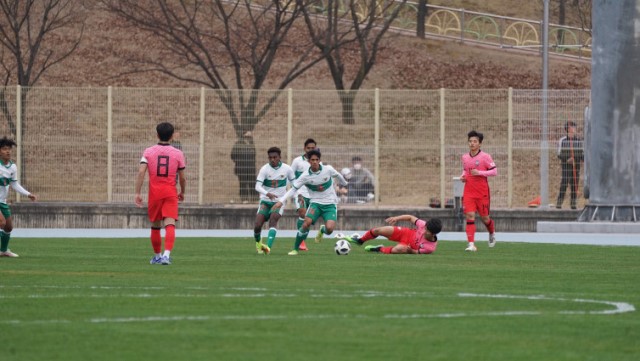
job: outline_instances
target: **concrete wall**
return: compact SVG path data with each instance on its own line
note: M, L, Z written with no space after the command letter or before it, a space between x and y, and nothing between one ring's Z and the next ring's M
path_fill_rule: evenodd
M591 123L586 146L588 165L589 205L640 205L640 126L640 109L636 108L640 101L640 6L640 0L594 0L592 13L593 33L591 112Z
M21 203L11 205L14 221L14 228L114 228L133 229L148 228L149 224L146 214L146 208L138 208L133 205L125 204L63 203ZM455 211L450 209L410 208L379 209L365 206L344 206L339 208L337 230L366 230L376 226L384 225L384 219L389 216L403 214L412 214L425 219L436 217L442 219L446 231L464 231L463 225ZM181 206L178 228L187 229L253 229L257 205L236 206ZM496 210L492 212L498 232L536 232L537 221L576 221L580 211L559 210L522 209L520 210ZM280 229L295 229L296 216L293 210L287 209L280 223ZM484 231L484 227L477 220L479 231Z

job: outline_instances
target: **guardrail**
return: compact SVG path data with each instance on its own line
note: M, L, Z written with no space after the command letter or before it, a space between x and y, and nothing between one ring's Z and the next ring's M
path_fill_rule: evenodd
M427 15L425 21L425 32L427 36L433 37L487 45L502 48L516 48L524 50L541 52L543 20L535 20L518 18L433 5L427 5ZM591 30L556 24L549 24L549 37L550 51L558 55L578 59L587 59L591 57ZM402 8L392 24L392 30L404 32L412 32L416 31L419 16L418 3L409 1L395 3ZM370 1L360 1L356 4L357 14L360 19L364 19L369 12ZM315 3L314 7L318 14L324 14L327 10L326 1ZM350 0L341 0L341 10L347 12L349 8L348 4ZM381 13L387 0L378 0L376 7ZM392 5L387 11L394 10Z

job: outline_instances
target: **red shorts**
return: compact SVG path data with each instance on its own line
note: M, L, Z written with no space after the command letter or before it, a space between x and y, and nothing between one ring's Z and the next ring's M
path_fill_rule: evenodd
M463 197L463 213L473 213L477 212L481 217L489 215L490 211L490 198L488 197L477 198Z
M414 247L415 243L415 230L410 228L401 227L395 226L392 234L389 240L397 242L411 247L415 249Z
M178 197L167 197L164 198L149 200L148 208L148 212L149 220L152 222L160 221L166 218L172 218L176 220L178 219Z

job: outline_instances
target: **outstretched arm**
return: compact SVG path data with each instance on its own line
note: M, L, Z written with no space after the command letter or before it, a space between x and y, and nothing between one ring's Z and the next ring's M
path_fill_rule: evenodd
M395 225L397 222L402 221L408 221L414 224L418 218L412 215L402 215L398 216L388 217L385 221L391 225Z

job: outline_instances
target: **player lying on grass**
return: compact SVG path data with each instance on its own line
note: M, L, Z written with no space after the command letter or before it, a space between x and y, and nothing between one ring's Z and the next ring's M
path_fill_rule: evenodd
M385 247L383 245L369 246L365 246L365 251L389 254L430 254L436 251L437 243L437 235L442 229L442 223L440 219L434 218L427 221L418 218L412 215L402 215L388 218L385 221L391 225L388 226L377 227L371 229L361 236L356 235L346 236L338 234L337 237L345 239L351 243L360 245L379 236L383 236L390 240L398 243L397 245ZM417 228L407 228L394 225L400 221L408 221L414 224Z

